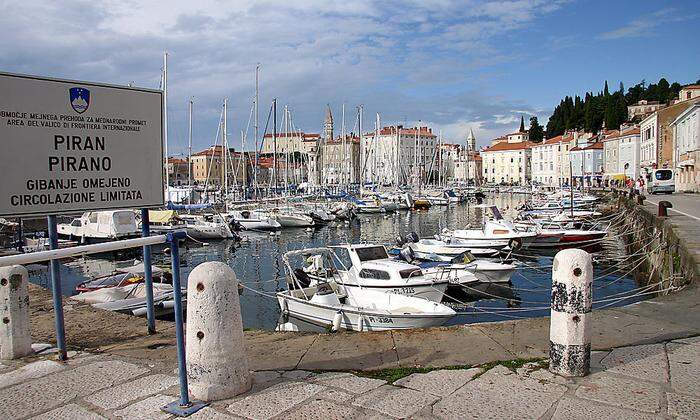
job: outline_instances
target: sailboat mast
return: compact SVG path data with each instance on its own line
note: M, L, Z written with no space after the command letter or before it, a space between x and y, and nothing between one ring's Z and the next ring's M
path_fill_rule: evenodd
M362 137L362 133L363 127L362 129L363 111L363 105L358 106L358 129L360 138ZM375 160L376 158L376 143L373 148L375 156Z
M166 50L163 57L163 72L162 77L163 81L162 85L163 95L163 134L165 161L165 181L166 201L169 201L170 197L168 192L169 188L169 181L168 158L168 129L167 106L167 58L168 54Z
M343 150L341 162L339 162L339 169L340 175L339 184L343 184L345 180L345 172L346 150L346 144L345 121L345 103L342 104L341 119L341 130L342 146Z
M192 149L192 124L193 104L193 100L191 97L189 101L188 112L188 157L187 161L188 165L188 203L191 204L192 192L192 165L191 161Z
M254 162L253 171L254 196L257 200L258 192L258 169L259 159L258 161L259 135L259 74L260 64L258 63L255 70L255 87L254 110L254 123L255 139Z
M277 106L277 100L275 97L273 100L273 170L274 178L275 192L277 191L278 185L278 171L277 148L277 120L276 116Z
M229 150L228 146L227 127L227 98L224 99L223 108L224 115L223 122L223 150L224 182L224 192L223 196L225 211L228 211L227 205L228 185L228 154Z

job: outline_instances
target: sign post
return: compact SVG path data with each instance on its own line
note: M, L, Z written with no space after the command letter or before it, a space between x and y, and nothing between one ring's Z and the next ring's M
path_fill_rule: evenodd
M55 320L56 335L57 347L59 351L58 355L59 359L63 361L67 359L67 352L65 338L64 316L62 304L62 292L59 260L53 258L50 262L50 270L51 282ZM48 215L47 220L49 237L50 249L54 250L58 249L58 239L55 215Z
M0 180L0 217L47 216L50 247L53 251L59 247L58 235L62 232L56 221L56 215L111 209L160 207L164 205L163 171L163 97L162 91L4 73L0 73L0 165L4 173ZM66 347L59 260L52 258L50 271L55 315L57 345L60 359L66 360ZM150 249L144 248L144 263L148 289L152 287L150 268ZM152 294L150 289L149 298L149 332L154 330ZM148 220L146 215L144 235L148 237Z

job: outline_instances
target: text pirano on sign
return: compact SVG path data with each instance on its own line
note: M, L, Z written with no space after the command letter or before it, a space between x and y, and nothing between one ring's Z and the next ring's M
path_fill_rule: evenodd
M164 205L162 123L162 95L160 91L0 73L0 166L3 170L0 179L0 216L22 216L71 213L103 209L156 207Z

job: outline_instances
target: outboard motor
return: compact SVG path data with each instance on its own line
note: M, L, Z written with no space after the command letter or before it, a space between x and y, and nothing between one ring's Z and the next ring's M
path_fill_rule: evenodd
M409 232L405 237L406 242L417 243L420 239L417 233L415 232Z
M398 235L395 240L396 244L401 247L406 243L406 241L404 237L400 235Z
M415 259L415 255L413 251L410 247L411 246L405 246L400 250L399 254L401 259L409 263L412 263Z
M521 249L522 245L522 240L519 238L513 238L509 240L508 245L511 250L517 250Z

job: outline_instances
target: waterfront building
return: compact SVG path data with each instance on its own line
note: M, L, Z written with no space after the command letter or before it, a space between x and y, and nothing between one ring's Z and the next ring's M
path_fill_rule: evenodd
M530 162L533 143L530 142L527 132L519 132L510 134L492 141L492 145L481 152L483 177L484 182L498 184L510 184L525 185L531 183L531 166Z
M671 128L673 133L674 153L674 157L676 176L676 190L685 191L700 192L700 104L696 103L680 114L671 124Z
M441 179L451 180L455 180L455 170L462 154L466 152L466 147L458 144L446 143L441 145L440 144L440 149L438 165L438 172Z
M483 168L482 163L483 161L481 156L478 152L465 150L458 158L458 160L454 162L454 170L453 179L456 183L481 186L483 178L482 179Z
M545 140L541 143L532 145L531 170L532 182L547 187L559 187L567 184L570 176L569 150L574 147L578 133L570 131L561 135Z
M640 122L641 144L640 154L641 166L647 174L654 168L673 168L674 158L673 133L672 134L671 123L682 113L695 104L700 102L700 95L697 94L698 90L691 86L682 89L679 93L679 99L674 104L653 113ZM690 97L690 99L679 100L680 98Z
M320 138L320 134L314 133L306 133L299 131L300 132L277 133L276 139L271 132L264 135L262 144L260 150L261 154L274 154L275 150L279 154L308 154L310 150Z
M338 185L357 184L360 182L360 138L354 134L345 135L345 139L340 137L324 142L322 155L324 156L324 160L321 171L324 184Z
M603 141L604 179L610 181L616 180L623 181L627 178L635 179L641 174L640 157L641 153L640 146L640 129L636 126L622 126L619 132L609 135Z
M604 146L599 137L595 136L590 138L580 137L577 140L577 145L569 151L571 164L572 178L575 185L593 186L600 185L603 179L603 156Z
M380 128L377 132L367 133L362 136L360 145L361 159L360 171L363 182L371 182L386 185L395 185L418 184L418 175L423 182L429 178L428 171L436 171L438 165L434 162L437 150L437 137L430 128L424 126L409 128L405 128L401 125Z
M632 121L636 118L642 119L654 112L666 106L666 104L658 101L653 101L641 100L636 103L632 105L627 106L628 112L628 121Z
M192 165L192 176L195 183L219 186L223 184L224 174L223 152L224 148L220 145L216 145L196 153L192 155L191 159ZM227 161L229 185L242 184L245 180L246 169L243 164L242 154L234 152L234 149L230 148L226 157Z
M186 159L176 158L171 157L167 159L166 167L168 172L169 186L180 186L188 184L188 163Z

